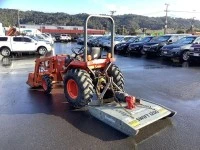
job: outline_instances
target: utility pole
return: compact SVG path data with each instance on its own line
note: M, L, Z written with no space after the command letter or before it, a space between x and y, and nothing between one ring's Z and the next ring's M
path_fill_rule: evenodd
M165 13L166 12L165 20L164 33L165 35L167 32L167 21L168 9L169 4L165 3L166 7Z
M111 16L115 15L113 14L117 12L113 10L114 11L110 11L111 15Z
M20 21L19 12L19 8L18 10L18 16L17 14L18 18L18 22L19 34L20 32Z
M194 22L196 17L193 17L192 21L191 30L192 35L194 32Z
M122 35L124 35L124 31L125 27L124 29L125 25L122 25Z
M41 25L41 32L42 34L43 26L43 22Z

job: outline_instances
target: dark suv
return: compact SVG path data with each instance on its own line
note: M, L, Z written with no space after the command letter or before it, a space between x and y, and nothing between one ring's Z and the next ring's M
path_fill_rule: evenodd
M155 38L156 37L150 36L146 37L144 37L141 41L136 43L132 43L128 46L127 53L132 54L130 53L140 54L144 54L143 51L143 45L149 42Z
M115 45L115 52L121 54L126 54L127 53L127 49L130 44L133 43L139 42L141 39L142 38L137 36L135 37L130 38L130 39L126 42L119 43Z
M171 34L173 35L166 35L158 37L157 39L151 42L147 43L143 46L143 49L147 56L148 55L153 55L151 54L158 56L160 56L161 52L161 48L166 45L171 44L175 42L186 35L182 35L174 34L176 35Z
M183 38L182 38L176 42L172 44L164 46L161 50L161 56L171 58L178 58L178 59L183 61L187 61L189 58L188 52L193 43L199 43L200 41L200 37L198 36L188 36Z

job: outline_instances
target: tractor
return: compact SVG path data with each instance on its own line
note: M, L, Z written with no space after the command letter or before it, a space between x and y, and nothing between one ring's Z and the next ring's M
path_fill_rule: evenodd
M33 88L38 87L42 87L45 93L49 94L52 91L52 82L63 82L64 93L65 97L69 104L76 108L88 107L91 114L95 117L115 128L128 135L133 135L137 134L139 129L158 120L169 116L173 116L175 112L165 107L146 100L137 98L124 92L124 78L122 73L119 68L114 63L115 60L114 55L114 33L115 26L113 18L109 16L95 15L89 15L85 21L84 30L84 47L72 49L73 55L59 55L36 59L35 69L34 73L29 73L27 84ZM100 47L88 47L87 42L87 28L88 20L92 17L108 18L112 24L111 29L111 49L105 54Z

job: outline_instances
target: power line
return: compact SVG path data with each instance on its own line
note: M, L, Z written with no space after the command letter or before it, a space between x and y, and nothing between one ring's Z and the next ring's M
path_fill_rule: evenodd
M181 12L190 13L200 13L200 12L192 11L183 11L179 10L181 11L173 10L168 10L168 12L178 12L183 13Z
M163 12L164 11L155 11L157 12L153 12L142 14L140 15L144 15L155 14Z

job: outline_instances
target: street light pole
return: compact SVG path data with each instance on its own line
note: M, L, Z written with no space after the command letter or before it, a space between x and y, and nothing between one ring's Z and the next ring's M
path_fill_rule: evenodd
M165 35L167 32L167 21L168 9L169 4L165 3L166 7L165 13L166 12L165 20L164 33Z
M19 12L19 8L18 11L18 22L19 34L20 32L20 21Z

